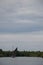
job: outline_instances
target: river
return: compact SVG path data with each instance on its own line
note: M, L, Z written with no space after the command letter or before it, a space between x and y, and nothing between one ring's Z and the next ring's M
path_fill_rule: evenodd
M43 58L33 57L18 57L12 58L8 57L10 58L6 57L2 57L4 58L0 58L0 65L43 65Z

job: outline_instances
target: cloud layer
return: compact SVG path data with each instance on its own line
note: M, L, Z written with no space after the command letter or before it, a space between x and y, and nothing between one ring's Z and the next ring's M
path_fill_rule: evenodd
M29 30L28 28L30 28L30 30L33 30L33 31L36 30L37 31L38 28L40 30L42 31L43 29L40 28L43 28L43 4L42 3L43 3L43 1L42 0L39 1L39 0L33 0L31 1L31 0L23 0L21 1L21 0L17 0L15 1L15 0L10 0L8 1L8 0L2 0L2 1L0 1L0 32L4 32L5 31L6 32L6 29L7 29L7 31L9 32L8 30L11 29L10 33L12 31L12 32L15 32L13 31L14 30L16 29L17 30L17 33L18 31L20 32L20 31L18 30L23 29L23 30L21 30L22 33L23 31L26 32L26 31L29 32L29 31L27 31L27 30ZM17 25L17 23L19 24ZM12 30L13 27L13 30ZM20 25L18 26L18 25ZM20 27L20 26L22 26ZM28 29L26 30L26 29ZM5 30L3 31L3 30ZM22 23L22 24L21 24ZM16 26L15 26L16 25ZM17 29L16 28L17 28ZM35 29L34 28L35 28ZM33 30L34 29L34 30Z
M29 45L31 48L31 45L33 49L34 46L35 48L36 49L37 48L39 50L43 50L43 48L40 47L41 46L43 45L43 0L0 0L0 42L1 48L4 48L4 45L7 46L8 49L8 47L9 46L11 45L12 47L12 43L15 45L16 48L16 45L18 45L19 49L20 48L20 44L19 43L17 44L14 44L15 41L13 40L25 41L21 43L21 47L22 45L21 50L23 46L25 50L26 47L26 50ZM7 43L6 44L2 45L3 43ZM31 44L28 45L29 42ZM8 46L7 45L6 45L8 42ZM34 44L35 45L37 46L35 47ZM32 43L34 42L35 44ZM9 44L10 42L11 44ZM26 45L27 42L27 46ZM39 49L38 47L39 46ZM33 44L33 46L32 45Z

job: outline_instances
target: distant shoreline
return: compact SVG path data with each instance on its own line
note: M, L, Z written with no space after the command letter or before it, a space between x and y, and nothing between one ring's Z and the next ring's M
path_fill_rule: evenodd
M0 49L0 57L42 57L43 59L43 51L18 51L17 47L15 50L11 51L2 51L4 50Z

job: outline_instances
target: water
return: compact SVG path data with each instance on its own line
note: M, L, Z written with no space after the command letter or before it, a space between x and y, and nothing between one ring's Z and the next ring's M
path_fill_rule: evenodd
M0 65L43 65L43 58L31 57L18 57L12 58L8 57L10 58L6 57L8 58L4 57L6 58L0 58Z

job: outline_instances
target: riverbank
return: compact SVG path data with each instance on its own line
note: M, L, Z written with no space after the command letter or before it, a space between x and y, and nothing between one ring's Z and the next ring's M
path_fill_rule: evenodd
M0 57L13 57L11 56L16 57L42 57L43 59L43 52L39 51L18 51L17 47L15 50L11 51L2 51L4 50L0 49Z

